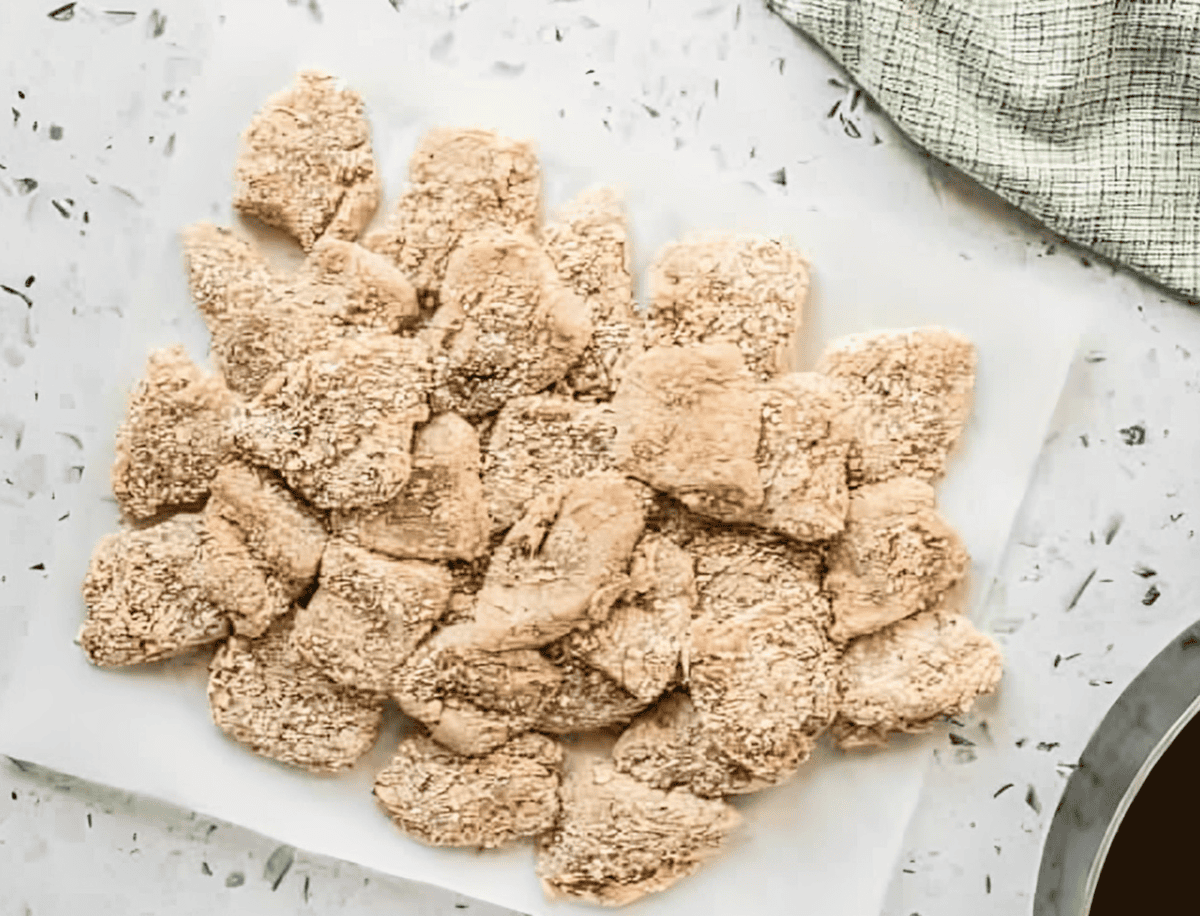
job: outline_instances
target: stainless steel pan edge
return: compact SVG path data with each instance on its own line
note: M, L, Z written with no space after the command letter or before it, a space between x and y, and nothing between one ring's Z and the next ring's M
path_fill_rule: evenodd
M1133 681L1112 706L1084 749L1056 810L1044 846L1034 900L1033 916L1087 916L1107 853L1123 817L1149 773L1182 728L1200 709L1200 622L1196 622L1171 641Z

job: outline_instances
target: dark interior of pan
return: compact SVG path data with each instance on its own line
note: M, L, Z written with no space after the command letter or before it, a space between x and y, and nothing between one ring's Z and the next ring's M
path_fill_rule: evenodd
M1200 913L1200 839L1194 825L1200 822L1200 717L1200 626L1198 622L1177 637L1139 674L1112 707L1089 742L1056 810L1043 852L1034 904L1034 916L1105 916L1134 913Z

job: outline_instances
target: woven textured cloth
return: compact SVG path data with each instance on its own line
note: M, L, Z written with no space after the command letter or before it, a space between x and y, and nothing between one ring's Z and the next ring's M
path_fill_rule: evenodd
M1135 269L1194 300L1200 295L1200 0L767 0L768 6L823 47L919 146L969 175L1066 238Z

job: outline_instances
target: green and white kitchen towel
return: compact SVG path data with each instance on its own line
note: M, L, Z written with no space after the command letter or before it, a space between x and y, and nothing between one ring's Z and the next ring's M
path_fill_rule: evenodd
M1067 239L1127 265L1191 299L1200 298L1200 2L1196 0L767 0L768 6L811 37L839 62L915 142L1019 207Z

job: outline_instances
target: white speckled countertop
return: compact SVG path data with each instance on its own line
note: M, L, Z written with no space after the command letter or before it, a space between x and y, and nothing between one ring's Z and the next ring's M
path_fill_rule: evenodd
M865 219L884 212L965 259L1027 273L1049 288L1086 293L1095 299L1095 326L1077 360L983 623L1039 676L1010 681L949 739L944 731L931 741L932 774L888 895L887 914L1030 913L1043 841L1068 776L1093 729L1121 691L1154 655L1193 620L1200 565L1191 561L1200 493L1195 466L1200 430L1187 420L1200 399L1200 315L1149 284L1079 253L910 147L817 50L753 0L602 2L390 0L405 30L421 37L430 57L470 74L494 72L532 80L559 101L564 120L603 121L622 140L657 150L700 150L722 168L799 207L835 210ZM220 3L197 0L128 0L116 11L52 1L0 0L0 90L9 109L0 126L0 515L7 536L0 551L0 682L9 650L37 604L57 522L70 510L96 393L92 387L64 384L60 358L75 346L114 347L145 234L193 81L220 26ZM4 760L0 765L0 914L200 913L391 912L433 914L501 912L493 907L285 849L252 833ZM321 16L319 0L242 0L275 5L279 16Z

